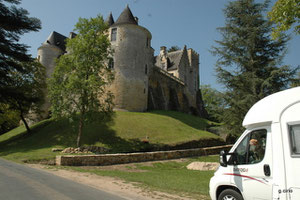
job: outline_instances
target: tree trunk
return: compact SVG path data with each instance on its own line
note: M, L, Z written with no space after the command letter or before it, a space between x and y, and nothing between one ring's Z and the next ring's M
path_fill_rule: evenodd
M20 115L21 119L25 126L28 134L32 133L31 132L30 128L29 128L28 124L25 119L22 113Z
M80 117L79 123L79 127L77 139L77 146L79 149L80 145L81 137L84 123L83 122L84 118L82 114Z

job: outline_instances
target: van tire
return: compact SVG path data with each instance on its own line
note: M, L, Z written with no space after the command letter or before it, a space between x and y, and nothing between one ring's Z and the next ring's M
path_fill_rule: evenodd
M225 190L221 192L218 198L218 200L243 200L243 199L242 195L238 192L232 189L225 189Z

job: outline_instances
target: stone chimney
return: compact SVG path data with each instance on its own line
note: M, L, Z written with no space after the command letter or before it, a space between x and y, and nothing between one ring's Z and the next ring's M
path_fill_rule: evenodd
M163 57L161 56L166 56L167 52L166 51L166 47L165 46L161 46L160 49L160 56Z

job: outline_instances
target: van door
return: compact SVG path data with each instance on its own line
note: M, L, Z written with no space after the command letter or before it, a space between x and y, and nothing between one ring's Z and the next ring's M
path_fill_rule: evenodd
M268 200L272 198L272 172L271 174L272 166L271 137L270 128L263 128L259 129L253 130L247 134L239 144L234 151L236 156L233 161L234 162L232 174L227 174L232 176L232 181L240 190L244 196L245 199L261 199Z
M300 200L300 115L299 117L300 109L300 103L296 103L285 110L281 118L282 134L284 150L285 161L286 175L286 188L284 188L284 192L287 193L288 199L293 200Z

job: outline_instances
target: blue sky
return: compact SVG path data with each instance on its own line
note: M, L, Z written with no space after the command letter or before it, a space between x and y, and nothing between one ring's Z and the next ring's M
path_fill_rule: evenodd
M100 13L105 19L112 12L115 22L127 4L128 4L134 16L139 17L139 24L149 30L152 34L152 46L155 50L155 56L159 53L160 46L167 46L168 48L175 45L182 48L184 45L197 51L200 55L200 84L209 84L214 88L222 91L222 85L218 84L216 78L214 68L217 58L210 54L211 46L216 45L215 40L219 40L222 38L215 28L224 26L224 19L223 10L228 0L40 0L36 1L30 0L23 0L20 7L27 9L32 17L36 17L40 19L42 23L42 29L38 32L32 32L25 34L22 38L21 42L31 46L30 52L35 58L37 54L37 48L45 41L52 31L58 32L66 36L72 31L79 17L86 18L95 17ZM288 43L288 51L283 63L294 66L300 65L299 57L300 47L300 35L292 35L293 39ZM273 0L271 6L276 1Z

